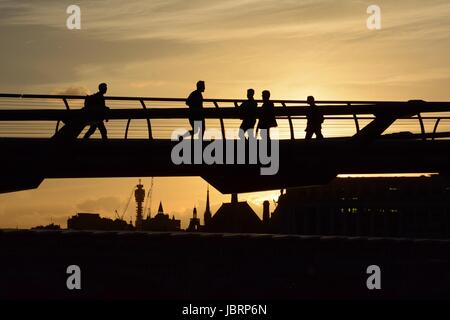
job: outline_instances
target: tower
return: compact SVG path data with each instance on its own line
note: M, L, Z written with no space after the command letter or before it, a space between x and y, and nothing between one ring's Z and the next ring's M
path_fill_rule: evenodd
M189 227L188 225L187 231L193 232L196 231L200 231L201 225L200 226L200 221L197 217L197 211L196 207L194 207L193 212L193 216L190 220Z
M143 214L143 205L145 198L145 189L142 187L145 187L141 184L141 180L139 180L139 184L136 187L135 194L136 206L136 219L135 226L136 224L136 229L140 230L142 228Z
M209 184L207 188L207 193L206 206L204 214L204 224L205 226L208 225L211 219L211 213L210 209L209 192Z

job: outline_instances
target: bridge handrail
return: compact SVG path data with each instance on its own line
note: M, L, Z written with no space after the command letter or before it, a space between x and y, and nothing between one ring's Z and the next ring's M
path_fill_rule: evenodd
M83 115L84 110L57 110L51 109L29 110L16 110L0 110L0 121L67 121L76 119ZM189 118L190 112L188 108L149 108L145 109L112 109L107 112L108 119L179 119ZM355 108L351 110L347 107L336 107L329 109L324 106L319 108L325 116L340 115L372 115L385 112L396 112L407 111L403 108L381 108L365 107ZM239 119L240 115L239 111L234 108L204 108L202 113L205 118L216 119ZM275 107L275 114L277 117L302 116L307 116L307 107ZM427 110L412 108L407 110L412 114L442 112L450 112L450 109L445 107L435 107ZM258 111L257 117L260 116ZM437 116L432 118L437 119Z
M0 93L0 98L45 99L63 99L74 100L85 99L87 95L59 95L37 94L22 94ZM360 105L406 105L412 103L407 101L379 101L373 100L369 101L357 100L319 100L315 103L320 104L327 103L325 104ZM138 102L142 100L145 101L174 102L185 102L186 98L149 97L136 97L114 96L105 96L105 100L113 101L113 100L136 101ZM247 101L246 98L238 99L206 98L205 97L204 102L230 103ZM273 99L272 102L277 103L290 103L288 104L296 103L307 104L306 100ZM423 103L430 105L440 105L445 104L450 107L450 102L446 101L430 101L432 102L423 101ZM262 100L255 99L256 102L262 102Z

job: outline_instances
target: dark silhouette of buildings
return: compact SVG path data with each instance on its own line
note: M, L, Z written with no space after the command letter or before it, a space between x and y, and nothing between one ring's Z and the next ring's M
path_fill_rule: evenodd
M223 203L214 215L211 214L209 192L209 187L207 191L203 226L198 215L197 208L193 208L193 215L186 230L190 232L231 233L265 233L318 235L366 236L420 238L450 238L450 181L439 175L412 177L337 178L327 185L290 189L280 195L277 206L271 215L269 200L263 203L262 221L247 202L239 202L237 194L233 194L229 203ZM149 231L180 231L181 221L164 212L161 202L156 216L143 218L143 203L145 199L145 190L140 181L135 190L136 205L136 230ZM99 214L79 213L69 219L67 223L69 229L82 230L134 230L133 226L120 219L101 218ZM41 229L51 229L51 225L35 227Z
M437 175L429 177L411 177L337 178L327 185L294 189L288 189L286 193L279 197L278 204L272 215L270 223L270 230L275 233L315 235L377 236L428 238L448 238L450 234L450 182L442 177Z
M359 236L422 238L450 238L450 182L441 176L434 176L411 177L337 178L327 185L290 189L280 195L277 206L271 215L269 201L264 201L263 206L262 221L247 202L239 202L237 194L233 194L229 203L223 203L214 215L211 214L209 192L207 188L204 226L198 216L197 208L193 208L193 215L186 230L190 232L231 233L258 233ZM140 181L135 190L136 208L136 230L165 232L170 231L180 231L181 221L164 212L161 202L156 216L143 218L143 203L145 199L145 190ZM134 230L133 226L120 219L113 220L101 217L97 214L79 213L68 220L68 228L78 230Z
M148 231L179 231L181 223L180 220L176 220L173 215L171 219L168 214L164 213L163 207L160 201L158 212L153 218L149 215L144 218L144 209L143 205L146 198L144 186L139 179L139 182L135 189L134 193L136 204L136 220L135 225L137 230Z
M241 233L257 233L263 231L263 226L261 220L247 202L239 202L238 199L237 194L233 194L230 203L224 203L212 217L209 223L206 224L204 230L207 232L218 232Z
M99 214L95 213L78 213L67 220L67 229L80 230L110 230L108 231L117 230L134 230L133 226L125 221L120 219L113 220L108 218L102 218Z
M134 226L121 219L117 219L113 220L108 218L102 218L98 213L78 213L78 214L68 219L67 223L68 229L79 230L135 230ZM180 220L176 220L173 215L171 219L168 214L164 213L161 202L160 204L158 212L153 218L149 217L141 220L140 227L138 230L147 231L180 231Z
M60 225L56 225L53 223L52 223L45 226L41 225L34 227L31 228L31 230L61 230L61 229Z
M136 203L136 216L135 227L130 222L129 224L121 218L113 220L108 218L102 218L98 213L80 213L68 219L67 225L68 229L81 230L131 230L154 231L180 231L181 221L172 216L172 218L164 212L162 203L159 204L159 208L157 214L152 218L150 215L144 218L144 211L143 204L145 200L145 190L140 180L134 192Z
M213 216L211 214L209 192L209 186L208 186L206 199L206 203L204 215L204 225L201 225L200 219L197 216L197 210L195 207L193 211L193 216L186 231L193 232L198 232L219 233L223 232L232 233L261 233L269 230L270 220L270 206L268 201L264 201L264 217L263 222L257 215L247 202L238 202L238 194L232 194L230 203L223 203L222 205Z
M156 215L152 218L150 216L146 219L142 221L141 230L148 231L180 231L181 220L176 220L173 215L171 219L169 215L170 214L166 214L163 209L162 203L160 202L158 211Z

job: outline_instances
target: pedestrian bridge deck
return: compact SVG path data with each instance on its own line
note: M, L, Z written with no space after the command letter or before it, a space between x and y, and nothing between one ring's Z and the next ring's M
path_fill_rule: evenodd
M175 129L189 130L189 111L183 99L170 98L120 97L106 97L107 104L111 109L106 115L110 140L104 141L95 138L85 142L76 138L80 132L73 133L70 129L71 124L81 119L81 130L85 125L83 121L88 122L82 110L84 96L65 96L0 94L0 148L5 156L0 159L0 193L37 187L46 178L158 176L201 176L223 193L269 190L328 182L338 174L350 173L412 173L435 172L448 175L450 159L450 102L396 101L316 101L317 106L325 116L323 127L324 139L320 141L307 141L303 139L306 122L307 102L300 100L273 100L279 129L271 132L272 141L279 143L278 169L274 175L261 175L262 164L232 164L228 163L209 165L204 162L178 165L173 163L170 152L179 141L170 139ZM206 119L205 141L201 142L203 148L214 139L231 140L238 145L237 132L242 116L236 107L244 100L222 99L206 99L203 114Z

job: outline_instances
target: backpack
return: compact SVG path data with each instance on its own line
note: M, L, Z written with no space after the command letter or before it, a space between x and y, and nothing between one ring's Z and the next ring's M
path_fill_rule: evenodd
M84 104L84 108L87 109L91 109L95 108L95 95L88 95L85 97Z

